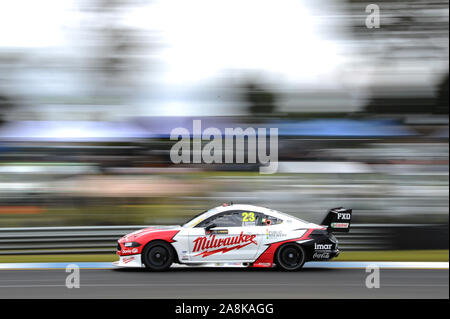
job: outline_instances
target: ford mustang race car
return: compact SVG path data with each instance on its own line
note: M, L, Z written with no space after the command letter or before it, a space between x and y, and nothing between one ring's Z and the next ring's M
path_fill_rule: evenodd
M337 238L332 233L339 232L348 232L350 227L352 210L340 207L329 210L321 225L310 223L289 215L270 209L256 206L240 204L224 204L197 215L181 226L155 226L136 231L125 236L118 240L117 253L121 259L113 264L120 267L145 267L151 270L160 271L168 269L172 263L184 264L192 266L207 265L225 266L228 264L246 267L270 267L277 266L284 270L293 271L300 269L306 261L321 260L329 260L339 254Z

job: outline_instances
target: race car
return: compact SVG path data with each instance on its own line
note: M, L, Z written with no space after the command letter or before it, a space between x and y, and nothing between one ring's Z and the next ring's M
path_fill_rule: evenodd
M305 262L317 260L328 260L339 255L338 242L333 232L349 232L352 215L352 210L340 207L331 209L326 216L321 225L311 223L278 211L267 208L244 204L225 204L205 211L194 217L181 226L152 226L126 235L118 240L117 250L120 260L113 263L117 267L144 267L154 271L160 271L167 270L174 263L191 266L208 265L220 266L235 265L245 267L272 267L276 266L287 271L295 271L301 269Z

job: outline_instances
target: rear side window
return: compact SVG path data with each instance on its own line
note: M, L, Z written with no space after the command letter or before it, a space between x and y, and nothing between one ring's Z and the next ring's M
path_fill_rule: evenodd
M263 215L260 221L259 226L267 226L280 224L284 221L283 220L269 215Z

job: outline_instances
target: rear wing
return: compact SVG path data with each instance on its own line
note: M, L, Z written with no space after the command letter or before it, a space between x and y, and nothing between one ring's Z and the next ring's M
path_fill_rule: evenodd
M346 209L342 207L330 209L328 213L324 219L321 224L327 227L328 232L348 232L350 228L351 221L352 215L352 209Z

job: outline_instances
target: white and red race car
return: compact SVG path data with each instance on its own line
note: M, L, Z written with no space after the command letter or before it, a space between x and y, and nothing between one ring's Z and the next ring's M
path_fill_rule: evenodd
M181 226L153 226L128 234L118 240L117 253L121 259L112 264L121 267L145 267L151 270L159 271L168 269L173 263L183 264L191 266L208 265L218 266L237 265L245 267L271 267L275 265L285 270L293 271L301 268L306 261L331 259L339 254L338 243L332 232L349 232L352 210L340 207L331 209L326 216L321 225L310 223L289 215L270 209L256 206L240 204L224 204L199 214Z

